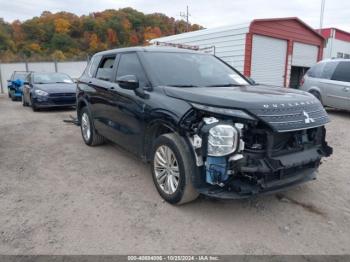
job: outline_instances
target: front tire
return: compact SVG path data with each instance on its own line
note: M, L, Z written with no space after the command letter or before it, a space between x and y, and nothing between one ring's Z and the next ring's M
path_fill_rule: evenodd
M105 138L99 134L97 132L94 126L93 127L92 119L91 115L87 107L83 107L85 108L82 108L80 113L79 120L81 129L81 133L84 141L87 145L91 146L95 146L103 144L105 142Z
M37 112L38 110L38 109L35 103L31 97L31 107L34 112Z
M175 133L171 133L162 135L156 139L152 153L152 170L153 180L158 192L164 200L172 204L180 205L195 200L199 194L193 186L191 176L196 173L196 168L193 154L184 139Z

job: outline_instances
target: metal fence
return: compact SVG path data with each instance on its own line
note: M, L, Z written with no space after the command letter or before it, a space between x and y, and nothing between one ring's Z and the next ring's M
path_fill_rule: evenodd
M30 62L8 63L0 63L0 87L1 93L7 92L7 80L10 79L11 75L14 71L27 71L48 72L60 72L65 73L69 75L73 78L79 78L82 74L87 64L87 61L80 61L60 62L52 61L50 62Z

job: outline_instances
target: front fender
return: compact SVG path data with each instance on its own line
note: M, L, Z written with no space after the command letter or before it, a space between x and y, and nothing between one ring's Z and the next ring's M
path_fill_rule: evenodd
M172 132L179 132L174 120L163 118L155 118L150 121L146 121L147 124L145 125L143 137L142 142L142 158L146 159L146 161L150 160L150 156L153 145L154 140L156 139L158 135L164 133L163 129L164 130L169 130L165 133Z

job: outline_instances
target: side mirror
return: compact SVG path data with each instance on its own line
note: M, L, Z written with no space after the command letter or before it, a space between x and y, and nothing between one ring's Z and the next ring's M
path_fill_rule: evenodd
M127 75L117 78L117 82L121 88L129 90L136 90L139 86L139 82L136 76L134 75Z

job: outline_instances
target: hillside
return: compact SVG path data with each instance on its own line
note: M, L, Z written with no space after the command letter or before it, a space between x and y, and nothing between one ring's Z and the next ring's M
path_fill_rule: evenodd
M158 37L181 33L186 31L186 23L182 20L176 20L161 13L147 14L143 13L131 8L125 8L117 10L106 10L102 12L96 12L89 15L78 16L74 14L66 12L53 13L46 11L42 13L40 17L35 17L31 19L21 22L17 20L12 23L8 23L0 18L0 60L4 62L11 61L23 61L24 59L32 61L55 60L65 60L86 59L87 56L99 51L112 48L141 45L146 45L150 39ZM200 29L203 27L193 23L190 27L191 31Z

